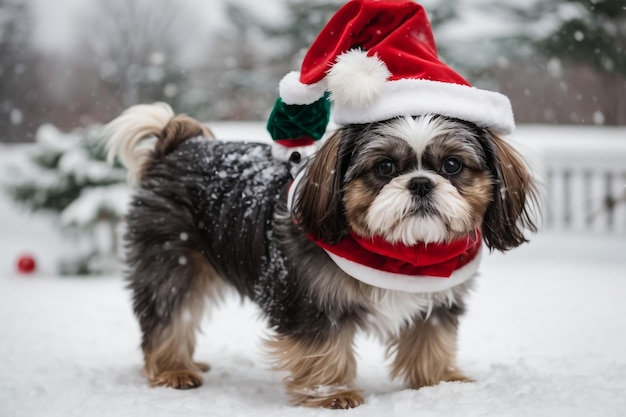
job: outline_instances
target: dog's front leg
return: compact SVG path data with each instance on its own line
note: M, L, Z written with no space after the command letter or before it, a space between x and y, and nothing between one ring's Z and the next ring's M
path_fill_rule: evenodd
M362 396L351 386L356 376L356 361L353 349L353 339L355 330L351 325L344 328L321 335L305 336L279 335L268 342L270 353L276 360L276 369L289 371L290 375L285 380L286 388L293 404L311 407L320 407L340 409L355 408L364 402Z
M389 352L395 354L391 369L392 377L402 377L410 388L416 389L426 386L432 386L442 382L458 381L467 382L472 381L456 368L457 333L458 319L461 309L456 306L450 309L441 307L434 310L428 319L417 318L400 332L399 336L391 340L389 344Z

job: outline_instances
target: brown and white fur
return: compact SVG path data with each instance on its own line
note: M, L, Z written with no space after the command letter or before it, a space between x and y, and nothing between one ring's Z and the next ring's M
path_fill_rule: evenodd
M269 144L217 141L201 123L184 116L176 116L168 106L162 104L132 107L110 124L109 154L126 164L136 188L127 219L126 249L127 278L133 294L134 310L141 327L146 373L151 384L183 389L199 386L208 366L194 361L195 336L203 314L229 287L258 303L275 335L266 343L276 368L289 372L285 385L293 404L349 409L364 402L354 383L356 366L353 342L356 331L374 332L387 346L392 360L390 374L402 378L411 389L434 385L442 381L468 381L455 362L458 323L472 279L443 291L426 293L397 291L370 286L344 273L312 239L338 243L351 231L363 237L378 235L391 243L447 242L479 228L487 247L504 252L525 242L524 229L536 229L527 207L537 199L534 183L521 157L508 143L487 130L465 122L436 115L404 116L383 122L343 127L331 136L304 168L292 208L287 208L287 190L291 182L290 165L273 159Z

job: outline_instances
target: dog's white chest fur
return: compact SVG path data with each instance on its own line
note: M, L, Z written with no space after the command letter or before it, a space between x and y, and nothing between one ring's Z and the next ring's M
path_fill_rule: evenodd
M370 315L368 317L369 330L383 338L399 334L403 327L412 321L413 317L422 317L426 318L432 308L433 303L428 294L412 293L388 290L381 290L375 292L373 297Z
M416 293L379 289L374 290L371 296L370 313L367 319L368 326L367 330L384 339L398 335L404 327L413 322L415 318L428 319L434 307L439 306L451 306L456 300L461 298L469 289L473 280L472 279L462 284L443 291L430 293Z

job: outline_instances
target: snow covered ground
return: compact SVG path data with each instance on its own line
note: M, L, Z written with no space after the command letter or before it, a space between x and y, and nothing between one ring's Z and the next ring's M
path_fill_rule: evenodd
M232 298L212 314L198 343L197 358L213 365L200 389L185 391L148 387L142 375L138 327L131 313L129 297L120 276L88 279L60 278L53 273L53 257L61 249L50 219L23 215L0 194L0 417L40 416L61 417L130 416L329 416L343 411L301 409L289 406L280 382L283 375L271 370L261 351L261 338L268 332L253 305ZM360 337L357 344L360 356L358 382L363 391L367 404L345 413L357 416L588 416L626 416L626 235L547 234L537 235L531 243L506 255L496 254L485 256L478 284L469 301L468 314L462 319L458 359L460 367L477 382L471 383L447 383L417 391L404 389L399 381L389 381L383 351L375 340ZM24 250L36 254L41 268L34 276L19 276L14 270L15 259ZM19 157L19 152L0 148L0 165L6 157Z

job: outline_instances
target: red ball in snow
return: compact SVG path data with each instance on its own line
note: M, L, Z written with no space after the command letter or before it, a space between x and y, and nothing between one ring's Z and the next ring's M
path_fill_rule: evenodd
M17 263L17 269L19 273L25 274L29 274L34 272L36 268L36 263L34 257L29 254L23 254L18 258Z

